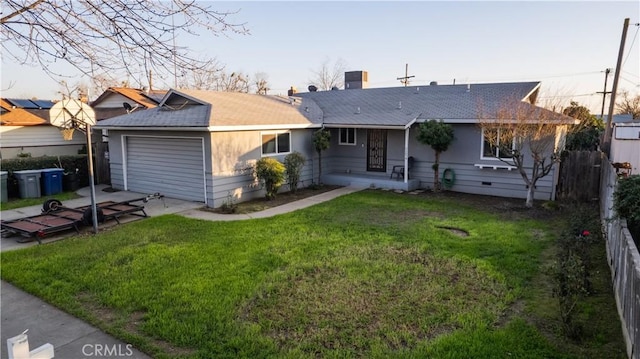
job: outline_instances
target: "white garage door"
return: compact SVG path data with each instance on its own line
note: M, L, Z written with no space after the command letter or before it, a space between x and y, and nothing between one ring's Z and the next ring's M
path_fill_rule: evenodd
M204 150L202 138L137 137L128 136L126 142L126 168L127 190L149 194L158 192L167 197L194 201L205 202L205 183L203 163Z

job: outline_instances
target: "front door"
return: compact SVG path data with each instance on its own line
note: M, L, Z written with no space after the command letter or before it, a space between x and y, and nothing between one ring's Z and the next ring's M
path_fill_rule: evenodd
M386 172L386 154L387 134L387 130L372 129L367 130L367 171L380 172Z

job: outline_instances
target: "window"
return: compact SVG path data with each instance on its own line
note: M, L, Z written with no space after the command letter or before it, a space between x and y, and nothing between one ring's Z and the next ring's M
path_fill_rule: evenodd
M291 150L290 136L290 132L284 132L280 133L262 133L262 155L271 155L289 153Z
M339 144L342 145L356 145L356 129L354 128L340 128L339 131Z
M482 150L482 158L513 158L512 151L507 150L507 148L514 149L514 136L510 131L499 129L483 129L482 132L483 139ZM507 145L511 142L511 146ZM496 145L491 145L492 142Z

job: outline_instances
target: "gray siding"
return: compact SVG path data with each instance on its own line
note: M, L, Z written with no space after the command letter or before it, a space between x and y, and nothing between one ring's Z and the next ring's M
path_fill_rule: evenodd
M261 184L254 178L253 171L256 162L261 158L262 133L272 131L241 131L237 132L215 132L211 134L212 162L213 174L212 178L213 184L211 197L214 203L207 203L213 207L219 207L231 198L236 202L240 202L264 196L264 191ZM302 187L310 185L314 174L314 154L312 150L311 138L312 130L291 130L291 151L298 151L306 157L307 161L303 169L299 185ZM286 154L271 156L283 163ZM290 190L286 184L279 192L284 192Z
M506 197L525 198L527 188L520 174L514 170L486 168L482 169L475 166L476 164L506 166L501 160L481 159L481 131L478 126L471 124L454 126L454 141L448 150L440 155L440 177L445 169L450 168L455 172L455 183L451 190L459 192ZM332 138L330 147L323 155L323 174L332 173L347 173L375 177L389 177L393 166L404 164L404 130L388 130L387 147L387 173L366 172L366 129L358 129L356 133L357 146L338 145L338 129L331 129ZM431 148L417 141L417 125L413 125L409 134L409 155L415 157L415 163L410 175L412 179L419 179L422 187L430 189L433 185L433 174L432 166L435 160L435 153ZM548 200L553 198L556 167L550 174L539 180L536 186L535 199Z
M115 93L111 93L98 104L95 108L123 108L123 102L126 102L135 107L136 102L122 95Z
M30 153L32 157L63 155L77 155L82 146L86 144L86 137L81 131L74 131L73 139L69 141L64 140L60 130L56 127L48 125L28 126L3 126L0 126L0 156L5 159L14 158L20 153Z

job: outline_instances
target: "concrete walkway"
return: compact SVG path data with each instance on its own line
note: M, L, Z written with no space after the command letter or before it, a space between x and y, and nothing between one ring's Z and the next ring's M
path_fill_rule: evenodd
M2 280L0 286L1 337L0 358L7 357L7 340L27 330L31 350L50 342L54 347L55 358L71 359L90 358L135 358L146 359L150 357L138 351L130 345L112 337L93 326L58 309ZM216 221L240 220L268 217L297 210L364 189L356 187L345 187L280 206L249 214L229 215L200 210L203 204L167 198L152 200L144 204L145 212L151 217L173 213L193 218ZM96 186L96 201L127 201L145 196L144 194L129 192L103 192L104 186ZM7 220L41 214L41 205L0 212L2 220ZM0 251L12 250L37 245L37 241L18 243L13 237L3 238L0 244ZM83 188L77 193L85 197L63 202L66 207L76 207L91 204L89 188ZM43 243L58 240L69 235L48 238Z

